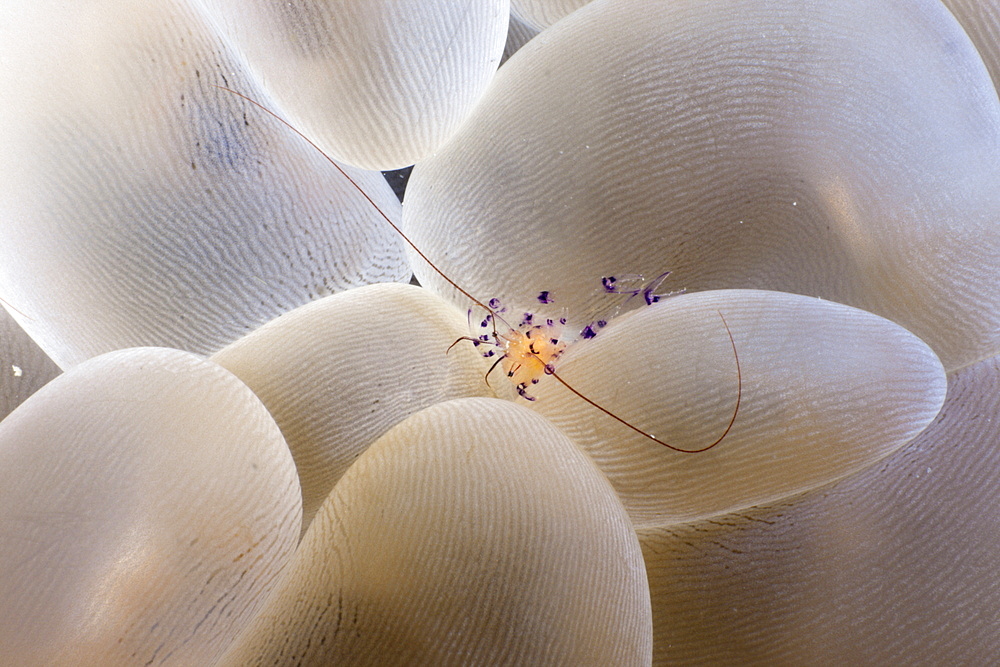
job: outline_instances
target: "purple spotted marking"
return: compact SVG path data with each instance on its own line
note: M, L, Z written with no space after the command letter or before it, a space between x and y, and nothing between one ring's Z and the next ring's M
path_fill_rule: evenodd
M597 332L596 329L601 329L607 325L607 321L603 320L599 320L589 324L582 330L580 335L582 339L591 339L597 336Z
M488 304L491 309L495 310L499 309L502 305L499 299L494 297L489 300Z
M647 306L659 302L662 297L668 296L671 294L657 294L656 292L671 272L667 271L647 282L640 276L627 279L625 283L639 283L638 287L630 289L619 283L619 279L613 276L601 278L603 289L608 293L628 295L628 300L642 294Z
M548 304L553 302L550 296L550 291L546 290L541 292L540 292L537 298L538 301L543 304Z

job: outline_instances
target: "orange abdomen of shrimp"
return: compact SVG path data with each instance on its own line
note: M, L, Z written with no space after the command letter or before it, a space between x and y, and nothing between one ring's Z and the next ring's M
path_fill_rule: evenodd
M560 340L561 327L557 325L536 325L522 331L512 331L502 336L504 351L502 366L508 378L521 389L537 383L566 347L566 343Z

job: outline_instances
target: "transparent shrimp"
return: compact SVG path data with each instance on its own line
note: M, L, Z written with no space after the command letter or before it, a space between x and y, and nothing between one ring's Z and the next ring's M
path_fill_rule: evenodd
M742 377L738 352L732 332L723 314L719 315L733 351L737 388L734 408L728 423L717 439L701 448L685 449L670 444L624 419L578 390L556 371L556 362L571 342L561 335L567 319L536 321L534 313L525 313L517 327L511 325L503 315L507 311L497 299L482 302L436 266L386 214L366 192L329 156L307 136L279 115L255 100L235 90L215 85L219 89L237 96L258 108L285 126L323 156L371 205L400 238L444 280L484 313L480 328L489 329L489 333L458 338L447 350L465 340L477 346L486 346L483 356L497 358L484 377L488 385L491 373L500 365L521 397L531 401L535 400L528 389L548 375L586 403L633 431L673 451L684 453L700 453L711 449L723 441L731 431L739 413L742 397ZM658 289L670 273L666 272L648 282L640 276L603 277L601 282L605 293L627 295L626 301L642 296L645 305L650 306L675 293L658 294ZM603 319L587 324L578 337L585 340L594 337L608 322ZM550 291L541 291L537 298L541 304L553 303Z

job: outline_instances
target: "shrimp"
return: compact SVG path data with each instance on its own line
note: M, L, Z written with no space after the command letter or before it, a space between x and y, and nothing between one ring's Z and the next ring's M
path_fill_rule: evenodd
M566 318L536 322L534 313L525 313L517 327L512 326L503 315L506 310L496 298L484 302L473 295L440 269L388 216L353 178L309 137L275 112L250 97L230 88L212 84L216 88L239 97L256 107L289 129L322 155L371 205L378 214L410 248L452 287L485 313L481 326L491 333L459 338L449 346L448 351L461 342L469 341L476 346L487 346L483 356L497 358L483 378L489 386L489 376L500 365L519 395L529 401L536 400L529 392L530 387L546 376L553 378L570 392L597 410L642 436L671 450L682 453L701 453L714 448L728 436L738 417L742 399L742 375L737 347L731 330L723 314L718 312L732 349L737 383L735 404L728 423L716 440L700 448L686 449L672 445L626 420L581 392L557 372L556 363L570 343L561 336ZM658 294L657 290L670 273L666 272L647 283L641 276L605 277L600 280L605 293L627 295L627 300L641 296L648 307L673 293ZM597 320L580 331L580 339L594 338L606 320ZM545 305L552 302L551 291L541 291L537 300Z

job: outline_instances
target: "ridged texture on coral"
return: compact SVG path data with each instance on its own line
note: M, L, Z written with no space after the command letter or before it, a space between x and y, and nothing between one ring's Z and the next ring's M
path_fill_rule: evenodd
M948 7L969 35L988 69L996 87L1000 90L1000 0L943 0L943 4Z
M0 662L9 665L208 665L256 611L294 550L300 526L301 504L293 461L274 421L245 385L217 365L176 350L145 348L110 353L68 371L31 397L0 424Z
M428 255L473 293L499 297L516 309L526 308L539 290L550 290L557 305L584 322L603 307L600 277L625 273L653 276L672 269L672 288L763 288L818 296L869 310L900 323L930 343L949 370L995 354L1000 347L1000 101L981 60L959 25L939 2L756 0L666 2L622 1L589 3L531 41L504 65L477 111L446 146L414 169L407 194L405 227ZM443 291L449 290L426 266L416 266L421 282Z
M341 293L302 307L275 320L211 357L238 376L259 396L278 423L292 451L303 488L304 529L347 467L379 436L412 413L439 402L459 397L494 394L484 382L484 361L469 342L460 342L449 351L449 346L469 331L465 314L429 292L413 286L396 284L377 284Z
M520 22L531 25L538 29L542 29L546 27L588 3L591 0L511 0L511 13L513 18Z
M951 378L948 399L937 421L905 449L865 472L785 504L750 510L684 526L640 531L653 599L657 664L992 664L1000 651L1000 583L995 575L1000 566L1000 362L996 357L960 371Z
M239 0L203 0L226 34L231 35L295 123L315 137L334 157L366 169L392 169L408 166L436 150L460 125L484 92L500 61L508 22L508 0L340 0L336 2L307 1L295 3Z
M509 58L527 42L540 32L539 28L521 18L512 12L510 16L509 23L503 57L505 60Z
M931 422L944 400L947 382L939 361L927 345L897 325L867 312L805 296L750 290L724 290L674 297L611 323L598 337L572 346L557 365L557 373L578 390L636 426L677 447L695 449L709 445L723 433L734 412L739 387L734 354L722 317L732 330L742 374L742 400L732 430L717 446L701 454L673 452L616 422L547 377L537 385L537 409L560 426L589 452L612 482L637 525L663 524L735 510L785 497L867 467L908 442Z
M409 418L369 448L342 478L314 520L279 588L220 665L436 664L551 664L648 665L651 648L648 590L635 532L610 486L593 465L562 433L528 410L497 399L467 398L436 405Z
M175 347L201 353L213 352L282 313L322 295L379 280L399 280L409 275L400 241L365 199L312 148L247 102L212 85L225 85L269 103L242 61L187 3L104 0L94 3L19 3L0 43L0 81L5 101L0 107L0 216L4 224L0 248L0 296L27 315L16 319L57 363L64 367L109 350L144 345ZM355 172L360 183L394 217L400 206L381 175Z

